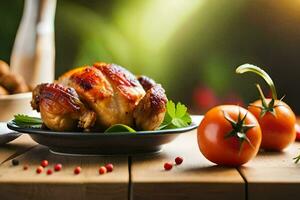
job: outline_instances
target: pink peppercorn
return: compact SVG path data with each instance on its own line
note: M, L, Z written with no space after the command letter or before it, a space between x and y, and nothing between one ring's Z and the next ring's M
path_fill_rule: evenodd
M55 171L60 171L62 168L62 164L59 163L55 165L54 168Z
M174 165L170 162L168 162L164 164L164 169L167 170L171 170L173 166Z
M74 169L74 174L76 174L76 175L80 173L81 171L81 166L80 168L79 166Z
M178 166L179 165L183 162L183 158L181 157L177 157L175 158L175 162Z
M47 175L50 175L54 172L50 169L47 170Z
M113 164L109 163L105 165L105 167L107 170L107 172L112 172L114 167Z
M99 174L101 174L101 175L106 173L107 172L107 168L103 166L102 165L99 169Z
M41 172L42 174L43 169L43 168L44 167L40 166L36 169L36 173L40 174Z
M41 166L45 168L46 167L48 166L49 162L47 160L43 160L41 163Z

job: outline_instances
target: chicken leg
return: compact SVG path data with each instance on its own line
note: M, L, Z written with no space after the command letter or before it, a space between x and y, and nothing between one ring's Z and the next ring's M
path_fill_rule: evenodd
M82 128L85 130L89 130L94 124L96 120L96 116L95 112L88 110L85 106L80 100L76 92L73 88L64 87L59 84L51 83L53 84L41 84L36 87L33 91L33 97L31 103L33 109L41 113L41 116L44 123L49 129L57 131L68 131L73 130L77 128Z

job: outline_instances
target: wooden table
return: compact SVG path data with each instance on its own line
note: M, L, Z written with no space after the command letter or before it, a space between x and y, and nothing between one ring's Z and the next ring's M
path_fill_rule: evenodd
M81 199L136 199L140 200L147 199L231 199L249 199L298 199L298 191L300 187L300 165L294 164L292 158L299 153L300 144L296 143L281 153L260 153L254 160L239 168L231 168L219 167L208 161L199 152L196 140L196 131L180 135L174 142L165 146L163 152L156 154L140 156L119 156L115 157L109 156L103 157L97 156L79 157L55 155L49 152L47 148L32 141L29 136L24 135L7 145L0 147L0 199L44 200L51 199L70 199L74 200ZM50 162L50 169L56 163L63 163L63 171L55 172L51 175L46 175L45 171L41 174L36 174L35 169L44 158ZM168 161L173 161L176 156L184 156L184 161L181 166L176 166L170 171L163 171L163 164ZM114 163L115 168L113 172L102 175L98 175L98 168L108 162ZM78 165L82 167L82 173L78 175L73 175L73 168ZM20 166L12 166L11 161L14 157L20 161ZM25 163L30 166L26 172L22 168Z

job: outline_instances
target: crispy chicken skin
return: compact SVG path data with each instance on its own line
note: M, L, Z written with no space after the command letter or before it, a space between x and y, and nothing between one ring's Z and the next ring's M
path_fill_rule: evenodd
M134 115L136 126L139 130L154 130L158 128L162 122L164 118L166 110L167 97L166 97L164 89L162 88L160 84L156 84L151 88L147 91L146 95L143 98L139 103L134 112Z
M144 89L146 91L147 91L156 85L156 82L152 79L146 76L142 75L141 76L137 76L137 78L140 83Z
M61 76L58 80L56 84L44 84L40 85L34 89L33 94L32 107L41 112L43 120L48 128L55 130L70 130L79 126L85 128L105 129L115 124L124 124L143 130L153 130L159 127L164 117L166 110L165 108L167 100L164 89L150 78L143 76L137 77L127 70L122 67L115 64L109 64L100 62L90 66L85 66L71 70ZM89 111L87 107L94 111ZM92 120L86 120L91 118L92 115Z
M85 103L95 111L97 115L97 128L105 129L117 123L125 124L130 126L134 126L133 115L133 111L138 103L145 94L145 92L143 88L134 76L130 72L119 66L112 64L100 63L96 63L92 66L87 66L72 70L63 75L59 78L58 82L64 85L74 88L77 92L81 99L83 99Z
M90 129L94 125L96 118L96 116L94 112L87 109L84 104L80 101L78 96L76 92L73 88L65 87L59 84L54 83L50 84L40 84L34 89L32 93L33 95L31 103L33 109L41 113L41 116L44 123L49 129L59 131L68 131L73 130L77 128L82 128L86 130Z

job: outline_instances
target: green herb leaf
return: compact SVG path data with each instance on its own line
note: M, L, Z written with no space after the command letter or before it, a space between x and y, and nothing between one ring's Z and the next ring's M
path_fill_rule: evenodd
M29 128L40 128L42 126L43 122L41 118L28 116L29 115L17 114L19 115L15 115L13 120L12 121L14 124L20 127Z
M300 160L300 155L297 156L293 158L295 164L297 164Z
M126 125L122 124L116 124L114 125L113 125L107 129L106 128L105 133L109 133L122 132L137 132L134 129Z
M190 125L192 121L190 116L187 111L187 107L179 102L178 101L176 107L174 102L170 100L171 101L168 101L166 106L167 112L166 112L164 120L161 125L158 129L160 130L164 129L168 129L177 128L186 127Z

